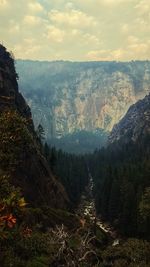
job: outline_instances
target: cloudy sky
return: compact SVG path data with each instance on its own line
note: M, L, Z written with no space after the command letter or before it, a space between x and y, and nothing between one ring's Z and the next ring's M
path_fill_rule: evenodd
M47 60L71 60L75 61L104 60L116 60L125 61L138 59L141 60L150 59L150 0L67 0L0 0L0 41L10 50L14 52L16 58Z

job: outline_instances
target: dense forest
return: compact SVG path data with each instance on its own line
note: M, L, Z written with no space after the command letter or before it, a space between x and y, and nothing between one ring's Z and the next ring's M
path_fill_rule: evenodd
M108 148L97 151L90 157L90 168L93 176L95 188L94 192L97 210L97 213L107 220L111 222L122 234L126 236L150 238L150 231L149 227L150 221L150 179L149 181L150 173L150 136L145 136L144 138L139 140L135 143L131 141L128 143L118 142L109 146Z
M1 44L0 49L0 113L0 266L5 267L11 266L16 267L30 267L61 266L80 266L83 262L88 266L89 259L92 265L97 263L97 254L92 252L95 245L90 240L94 240L103 244L102 237L105 234L100 231L99 237L94 236L93 227L90 223L82 224L82 219L73 212L73 208L79 201L80 195L87 183L87 178L81 179L84 170L86 172L86 168L82 157L76 161L73 155L71 159L66 155L62 154L62 158L57 156L57 163L56 163L54 150L51 154L50 159L42 142L42 135L43 131L42 127L38 127L38 131L35 132L31 115L30 110L24 99L18 90L17 77L14 66L14 60L11 54ZM64 170L64 174L60 177L56 177L61 171L58 162ZM69 165L70 171L69 176L66 176ZM79 187L75 180L78 176ZM60 181L65 184L66 192ZM81 165L83 170L80 174ZM69 181L68 190L66 186Z
M111 266L118 267L149 267L150 257L149 231L150 213L150 186L149 182L150 168L150 152L149 135L134 142L125 143L121 141L88 155L75 155L67 153L44 144L44 132L41 125L35 132L30 110L24 99L18 90L17 75L14 66L14 57L0 44L0 267L7 267L92 267L107 267ZM88 188L89 178L93 177L94 187L94 195L97 214L92 222L90 216L75 212L78 208L84 192ZM114 226L121 235L120 242L113 247L114 239L99 226L96 222L100 216Z
M150 212L149 208L150 200L150 183L149 179L150 173L150 140L149 136L145 136L143 139L139 140L135 143L131 141L129 143L125 144L121 141L100 150L96 150L94 154L81 156L72 155L61 151L62 150L57 151L54 147L50 148L46 143L45 148L45 152L49 162L52 167L55 174L58 177L65 187L69 197L74 204L79 202L81 194L88 183L89 177L89 171L92 175L94 184L94 195L97 213L99 215L106 221L109 221L123 236L144 238L149 239L150 235L149 225L150 223Z
M75 206L79 203L81 195L84 190L85 187L88 183L88 170L86 161L85 156L76 155L67 153L62 151L63 150L56 150L55 147L49 147L46 142L44 146L44 151L47 159L55 175L61 182L64 186L71 202L73 206Z

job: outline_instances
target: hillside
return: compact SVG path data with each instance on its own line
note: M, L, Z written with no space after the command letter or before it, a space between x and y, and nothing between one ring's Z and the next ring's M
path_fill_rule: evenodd
M100 128L104 129L106 131L111 131L113 127L125 114L130 106L138 100L143 98L150 90L150 61L115 62L84 62L80 63L76 62L67 62L63 61L49 62L29 61L17 60L16 65L17 71L19 75L19 83L20 89L32 110L35 127L40 123L44 127L46 138L51 138L62 137L67 134L71 134L77 131L84 130L90 132Z
M40 144L35 133L32 119L30 109L18 89L17 79L17 75L15 70L13 57L11 55L1 44L0 47L0 122L0 169L1 173L9 175L11 178L11 183L16 186L20 187L27 201L32 202L33 206L47 204L53 207L65 207L67 202L67 197L64 189L53 176L47 162L42 153L40 148ZM62 201L58 203L58 198Z
M130 237L136 237L150 239L150 231L149 227L150 217L150 157L150 94L143 99L139 101L130 107L127 113L121 121L115 126L110 134L107 148L95 152L90 159L89 165L90 164L95 186L95 200L98 214L110 222L124 235Z
M36 267L73 266L78 266L84 262L90 261L90 265L97 260L95 253L88 255L90 250L97 249L91 241L100 242L103 244L107 241L107 237L99 228L99 236L93 235L93 226L88 220L82 228L82 219L76 214L73 211L71 204L77 204L88 181L87 167L82 157L78 158L73 156L59 153L60 157L58 160L56 171L61 176L53 177L52 168L54 172L54 161L50 150L47 146L47 153L39 137L34 129L31 113L29 108L19 91L17 81L18 77L14 65L14 60L12 54L8 52L4 46L0 44L0 267ZM62 184L58 180L62 181L67 190L67 194ZM87 231L89 232L87 241L85 242L87 235ZM86 253L86 259L83 258ZM79 174L77 176L77 169Z
M145 136L150 134L150 94L143 98L145 99L140 100L129 108L128 112L126 114L120 122L114 126L112 131L109 137L109 142L112 143L118 140L123 139L123 142L127 142L140 140Z
M95 151L92 155L73 155L51 147L46 143L42 144L43 129L38 127L39 132L35 132L30 109L23 97L19 92L17 81L18 77L14 67L14 60L12 54L7 52L6 48L0 45L0 267L61 267L65 266L72 267L96 267L101 266L128 267L149 267L150 255L149 235L150 207L149 202L150 198L149 171L150 162L149 139L149 131L144 131L139 143L131 141L127 144L118 141L107 148ZM149 116L149 106L144 104L144 109L145 129ZM82 132L80 141L88 142L87 130ZM77 141L79 137L75 132L74 136ZM137 114L137 121L141 113ZM109 220L110 227L105 220ZM104 132L100 130L102 137Z

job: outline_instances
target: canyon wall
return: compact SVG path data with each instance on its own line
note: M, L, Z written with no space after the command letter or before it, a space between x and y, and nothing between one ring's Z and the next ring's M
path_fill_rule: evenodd
M17 60L16 65L17 71L19 75L19 86L21 91L25 97L32 111L35 128L39 123L44 127L45 133L47 138L65 136L66 134L75 132L78 130L85 130L91 132L95 131L97 128L101 128L107 131L111 131L113 127L125 114L130 106L150 92L150 61L114 62L67 62L63 61L49 62L29 61Z

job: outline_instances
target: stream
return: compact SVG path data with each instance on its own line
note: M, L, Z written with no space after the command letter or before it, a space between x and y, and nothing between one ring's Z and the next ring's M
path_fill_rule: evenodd
M114 230L112 226L111 226L107 223L102 221L101 218L96 215L96 211L94 199L93 194L93 179L90 173L89 174L89 183L81 197L81 201L79 206L78 209L78 213L81 216L86 218L88 216L93 224L96 223L96 225L111 237L112 242L112 246L115 246L119 244L120 242L117 232Z

